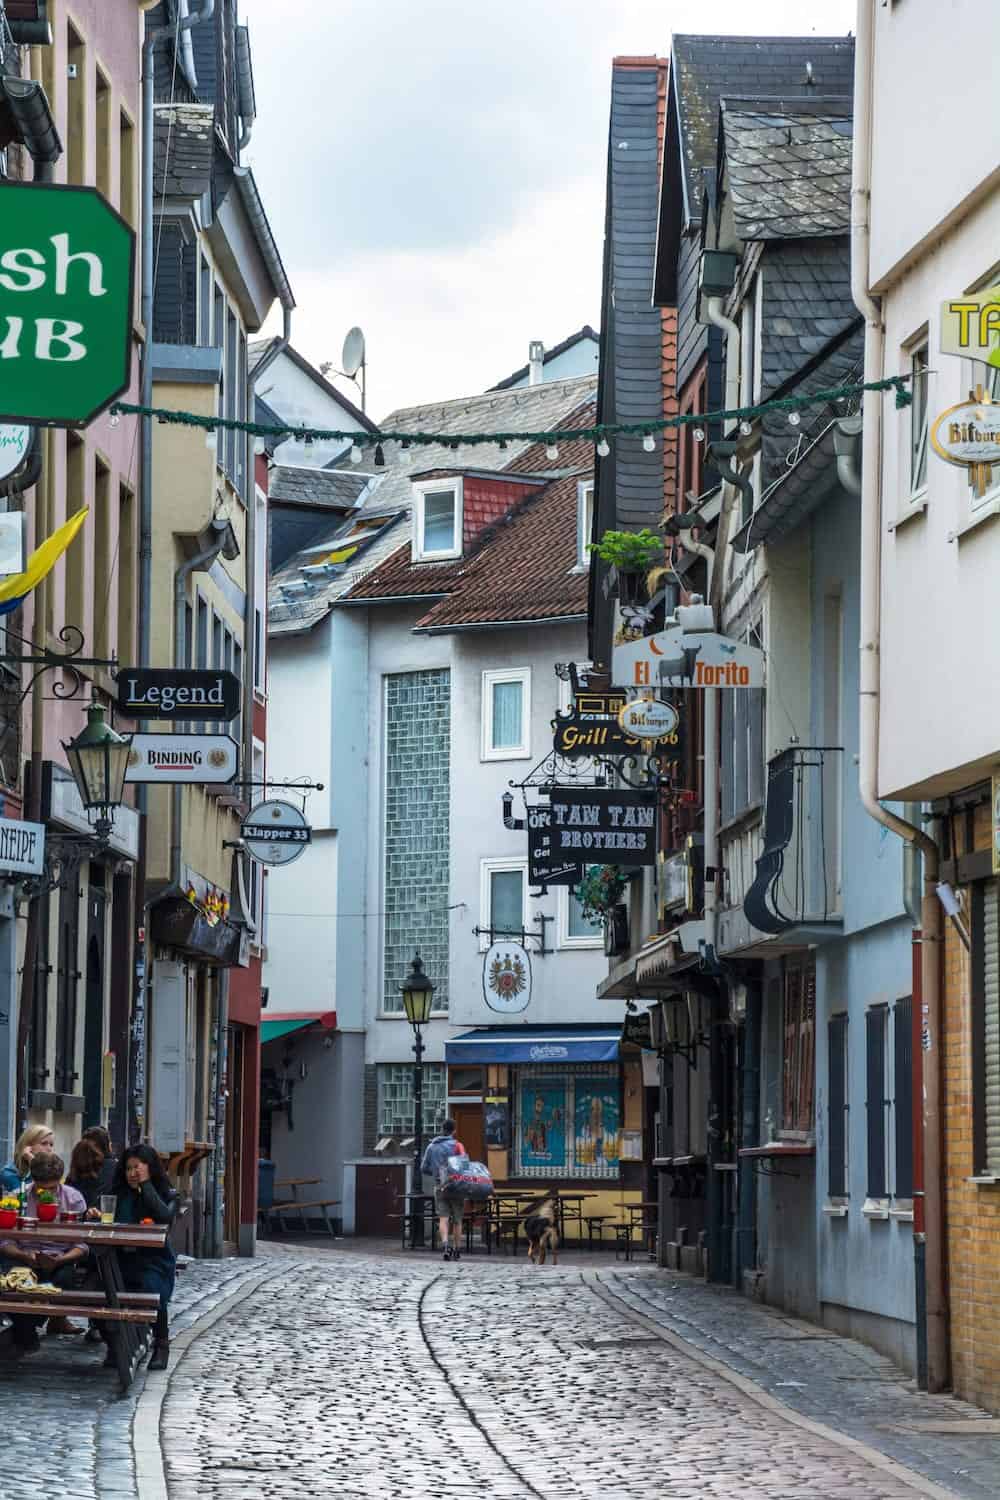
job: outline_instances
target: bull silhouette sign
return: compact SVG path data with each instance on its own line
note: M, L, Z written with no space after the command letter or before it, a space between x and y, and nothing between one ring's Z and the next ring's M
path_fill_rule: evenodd
M615 647L613 653L613 683L619 688L652 688L658 690L712 687L757 688L764 686L764 653L757 648L711 631L689 632L676 625L667 630Z

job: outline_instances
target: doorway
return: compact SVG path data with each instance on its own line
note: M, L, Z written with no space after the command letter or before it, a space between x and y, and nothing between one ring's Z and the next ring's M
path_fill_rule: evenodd
M484 1133L483 1106L481 1102L471 1103L457 1103L451 1102L448 1109L455 1122L457 1139L463 1144L470 1159L477 1161L485 1160L484 1154L485 1146Z

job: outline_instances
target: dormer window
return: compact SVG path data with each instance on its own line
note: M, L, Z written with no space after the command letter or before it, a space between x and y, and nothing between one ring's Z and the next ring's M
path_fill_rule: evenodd
M413 556L414 560L434 560L460 557L462 552L463 486L461 478L446 480L432 480L413 483L415 498Z

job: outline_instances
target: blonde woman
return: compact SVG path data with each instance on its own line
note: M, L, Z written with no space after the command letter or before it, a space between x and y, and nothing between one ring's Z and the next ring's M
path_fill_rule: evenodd
M0 1193L17 1193L30 1174L31 1157L40 1152L54 1152L54 1138L52 1130L47 1126L35 1124L27 1127L18 1138L14 1149L13 1160L0 1169Z

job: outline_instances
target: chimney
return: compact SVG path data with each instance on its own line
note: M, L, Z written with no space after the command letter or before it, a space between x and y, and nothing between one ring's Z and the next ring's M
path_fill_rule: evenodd
M533 386L542 383L543 375L544 345L542 341L532 340L529 344L529 385Z

